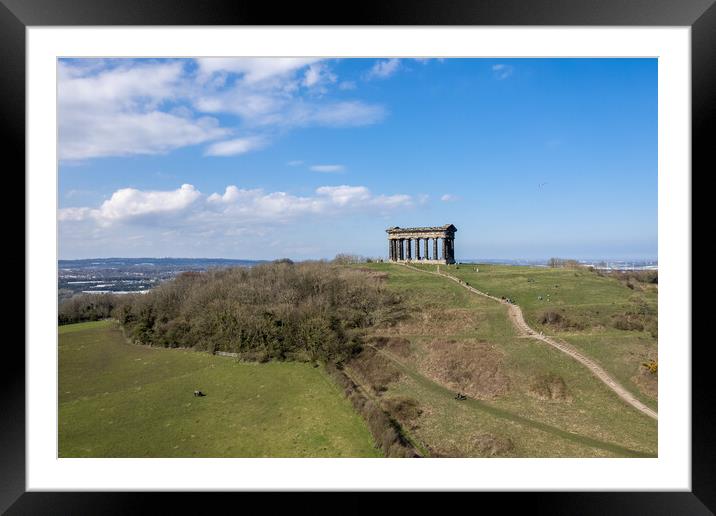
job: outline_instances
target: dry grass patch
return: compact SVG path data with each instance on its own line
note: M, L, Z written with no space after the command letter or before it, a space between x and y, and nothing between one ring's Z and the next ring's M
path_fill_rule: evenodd
M411 354L411 346L409 340L401 337L376 336L371 338L367 341L379 349L384 349L402 358L408 358Z
M410 316L399 322L392 329L396 333L402 335L408 335L425 334L429 335L442 334L459 334L473 331L478 328L486 316L478 310L459 308L441 308L432 306L419 310L415 310Z
M389 384L397 381L401 378L402 374L390 361L383 356L375 349L371 347L365 347L358 356L351 360L348 364L352 370L358 373L376 394L380 395L387 390Z
M510 379L504 370L502 353L489 343L469 339L460 341L452 340L435 340L426 346L426 352L420 361L419 367L427 376L451 389L464 393L469 396L478 399L495 399L507 393L510 388Z
M502 457L512 455L514 448L514 443L510 438L491 433L482 433L474 436L470 436L463 440L458 441L454 440L446 441L434 446L427 446L431 457L436 458L479 457Z
M532 396L543 401L571 401L572 397L568 390L565 382L563 378L551 373L544 375L540 375L534 378L530 384L527 392Z
M383 404L385 410L402 424L408 426L410 430L414 430L418 427L417 422L418 418L422 415L423 411L420 407L417 400L403 395L384 399Z
M631 378L632 382L646 395L656 399L658 394L658 371L650 371L648 367L641 365L637 374Z
M509 454L514 448L514 444L510 438L488 433L479 435L475 439L475 445L478 451L481 456L489 457L504 456Z
M371 278L384 282L388 280L389 276L388 272L376 271L376 270L364 267L358 267L357 270L367 274Z

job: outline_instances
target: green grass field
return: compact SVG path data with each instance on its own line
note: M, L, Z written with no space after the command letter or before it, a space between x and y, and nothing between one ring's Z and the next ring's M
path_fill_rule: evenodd
M120 330L111 321L61 326L59 333L59 457L380 457L365 423L322 369L303 363L272 362L263 364L238 362L233 359L185 350L147 348L126 343ZM197 388L207 395L198 399L192 395Z
M388 274L388 285L400 291L410 306L411 317L394 327L377 329L375 335L402 340L403 344L394 350L389 343L380 353L391 363L385 367L397 372L380 395L383 400L410 398L416 401L423 412L417 419L401 422L415 441L438 456L596 457L656 456L657 451L657 423L626 404L577 362L555 349L538 341L518 337L509 320L504 306L470 292L450 280L385 263L375 263L362 266ZM511 296L520 301L520 296L508 288L511 282L518 285L517 280L499 277L508 271L478 272L480 282L461 269L449 271L463 273L470 283L492 293ZM531 385L539 375L553 375L563 379L570 397L564 400L538 399L531 393ZM598 277L593 284L583 283L582 290L592 289L607 306L627 288ZM604 356L594 353L589 354L613 366L610 370L621 380L627 372L617 375L619 354L614 352L624 342L634 343L623 337L600 349ZM574 296L568 298L567 278L558 278L562 291L556 297L565 309L576 304L578 277L573 277ZM508 439L512 445L497 453L484 445L486 436L493 440ZM467 402L453 400L455 390L474 391ZM465 378L449 376L453 370L463 371ZM556 278L544 276L541 281L551 284ZM519 275L531 274L529 270L520 270ZM574 344L588 350L586 343ZM529 323L530 304L526 303Z

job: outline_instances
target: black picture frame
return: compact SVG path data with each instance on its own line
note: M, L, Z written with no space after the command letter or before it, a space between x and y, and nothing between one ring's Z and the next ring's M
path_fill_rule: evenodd
M699 169L702 176L714 168L707 128L714 126L716 103L716 0L449 0L400 0L326 4L286 3L279 8L267 3L195 0L0 0L0 119L7 133L2 142L4 158L12 157L17 168L25 166L25 29L30 26L195 25L393 25L676 26L691 26L692 118L692 178ZM499 503L502 510L528 506L530 512L560 514L713 514L716 509L716 453L712 374L707 341L692 347L692 492L479 493ZM25 492L25 355L22 347L5 345L0 363L2 398L0 433L0 510L9 514L64 513L112 514L147 511L149 498L161 502L166 513L173 504L185 510L207 510L207 505L186 493L118 493ZM212 493L222 498L244 495ZM25 277L33 272L25 269Z

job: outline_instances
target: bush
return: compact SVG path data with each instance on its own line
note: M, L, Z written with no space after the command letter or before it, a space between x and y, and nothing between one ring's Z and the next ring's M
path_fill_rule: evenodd
M575 259L570 259L554 258L555 257L548 259L547 265L552 268L568 268L572 269L581 268L585 268L585 266L581 264Z
M644 331L644 324L640 320L635 317L628 314L618 315L613 317L613 326L617 329L627 331Z
M363 257L358 255L344 254L337 254L333 259L332 263L340 265L367 263L367 259Z
M95 321L110 318L114 309L118 303L118 296L110 294L78 294L60 302L58 308L58 322L60 325L80 322Z
M381 323L392 324L405 313L400 297L386 288L383 281L368 272L340 267L320 262L295 264L287 260L279 261L250 268L217 269L201 273L185 273L141 296L129 296L115 307L114 313L128 336L139 343L165 347L190 347L209 352L224 351L239 353L242 358L263 361L273 359L282 360L339 361L348 359L359 350L362 337L366 329Z
M538 322L543 325L547 325L551 326L555 329L562 330L583 330L587 327L583 320L576 320L570 319L558 312L553 310L548 310L541 313L538 317Z
M561 323L563 320L563 316L559 313L555 311L546 311L541 314L538 319L539 323L544 325L547 324L555 325Z
M657 374L658 372L658 362L654 360L649 360L649 361L642 364L651 374Z

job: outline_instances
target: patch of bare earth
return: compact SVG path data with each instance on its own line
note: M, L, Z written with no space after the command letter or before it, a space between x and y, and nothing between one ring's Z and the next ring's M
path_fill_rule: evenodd
M565 382L562 377L552 374L540 375L532 379L527 392L532 396L543 401L571 401L572 397L568 390Z
M641 392L646 395L656 399L658 394L658 372L650 372L647 368L640 366L638 373L631 378L632 382L637 385Z
M507 393L510 388L510 378L504 371L502 353L488 343L471 339L462 341L450 340L435 340L426 346L426 352L419 361L419 369L435 381L453 390L461 392L473 398L480 399L494 399Z

